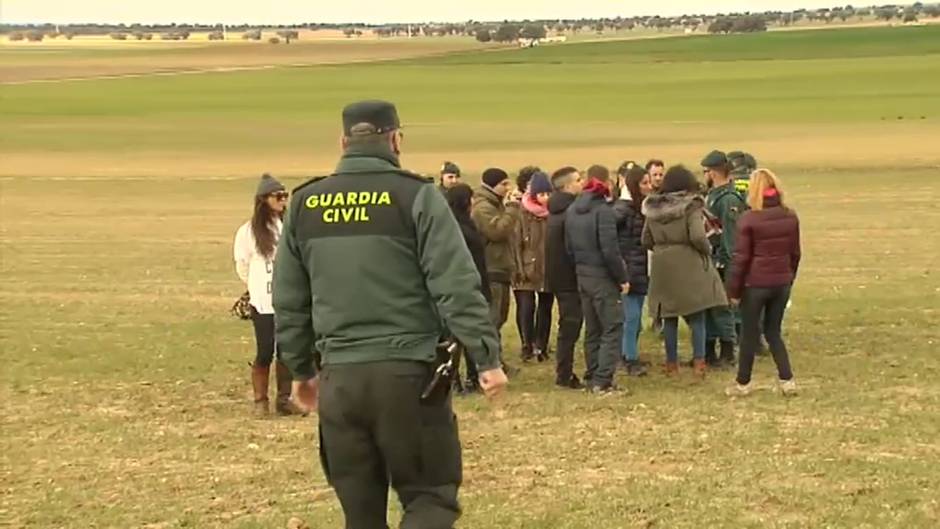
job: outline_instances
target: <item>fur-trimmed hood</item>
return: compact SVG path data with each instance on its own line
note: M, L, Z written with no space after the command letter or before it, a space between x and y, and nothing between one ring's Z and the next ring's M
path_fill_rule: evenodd
M667 222L685 217L689 211L697 209L703 209L705 206L705 200L700 194L683 191L663 194L655 193L646 198L642 205L642 212L648 219L660 222Z

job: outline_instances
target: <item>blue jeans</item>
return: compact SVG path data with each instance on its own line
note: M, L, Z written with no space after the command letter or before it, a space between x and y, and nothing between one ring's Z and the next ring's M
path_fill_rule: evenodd
M623 299L624 321L623 327L622 348L621 353L627 361L636 361L638 358L638 343L640 332L642 314L646 296L643 294L624 294Z
M691 328L693 356L696 359L703 359L705 355L706 336L706 311L700 311L683 317L687 324ZM663 325L665 340L666 358L667 362L678 362L678 317L663 318Z

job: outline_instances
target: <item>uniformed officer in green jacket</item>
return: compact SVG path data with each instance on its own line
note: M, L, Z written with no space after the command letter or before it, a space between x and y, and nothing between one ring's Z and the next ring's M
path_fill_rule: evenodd
M397 491L404 515L401 528L451 528L461 511L456 497L462 474L461 448L449 393L436 392L430 399L421 397L433 374L439 336L455 335L478 365L481 389L490 397L500 392L507 380L499 365L499 347L477 272L453 214L432 181L402 169L398 160L403 136L395 106L383 101L364 101L347 106L343 112L343 155L333 176L311 180L295 190L276 255L273 292L279 353L294 375L293 400L304 409L319 412L320 455L325 475L341 501L348 529L386 528L388 485Z
M725 153L716 150L708 154L701 162L707 179L711 183L706 199L706 208L717 221L721 231L711 238L714 263L724 281L732 262L738 218L746 210L746 200L735 188L735 183L730 174L731 166ZM733 365L735 361L734 349L736 342L736 327L738 311L728 306L711 308L707 315L706 361L715 366L722 364ZM716 353L717 344L720 343L720 358Z
M751 154L741 151L733 151L728 153L727 157L731 167L731 176L734 181L735 188L742 196L746 197L749 189L749 182L751 173L757 169L757 161Z

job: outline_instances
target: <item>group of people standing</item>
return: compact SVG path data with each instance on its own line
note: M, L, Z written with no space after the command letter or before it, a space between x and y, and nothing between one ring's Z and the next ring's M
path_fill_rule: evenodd
M440 187L454 210L481 275L494 326L501 331L508 319L510 300L515 298L521 362L544 361L550 357L553 308L557 302L556 385L604 394L619 390L613 377L620 366L629 376L646 376L649 364L639 355L639 340L647 304L651 327L658 329L665 348L664 374L675 377L680 371L678 348L680 318L690 327L693 375L702 379L708 369L739 367L736 382L728 394L749 394L752 366L764 335L779 369L781 389L790 395L796 391L781 333L782 320L800 261L799 223L796 214L784 204L781 180L767 169L760 169L748 153L712 151L701 161L704 183L682 165L670 167L657 158L641 164L627 160L613 173L599 164L584 171L566 166L549 175L536 166L523 167L514 181L506 171L493 167L483 172L481 186L475 190L461 182L460 168L450 161L441 168ZM583 380L574 373L574 350L583 328L586 371ZM465 382L457 381L457 391L474 391L475 372L470 371Z
M667 170L664 162L655 158L644 164L624 161L613 176L605 166L593 165L584 173L574 167L563 167L549 175L534 165L520 169L514 181L504 169L487 168L477 190L462 182L460 167L449 161L442 166L439 187L450 206L482 280L482 292L490 307L490 317L499 332L507 322L511 302L514 298L522 363L550 359L552 327L558 325L554 346L557 386L603 393L617 390L613 378L619 366L630 376L647 376L649 363L639 357L639 340L648 304L649 326L659 330L665 348L664 373L674 377L680 370L678 347L680 318L690 328L693 374L704 378L707 368L728 368L738 364L737 384L728 390L734 394L749 394L754 355L762 348L761 333L765 336L787 393L796 390L780 328L800 259L799 226L796 214L785 205L780 180L770 170L758 169L750 154L713 151L702 160L705 183L680 164ZM239 228L233 249L237 273L248 288L257 349L251 375L256 415L268 415L270 366L275 366L276 412L286 416L297 412L290 401L290 373L275 357L274 318L271 297L274 254L288 195L283 185L270 175L263 176L256 191L253 218ZM454 381L460 394L478 391L478 372L468 357L465 378ZM583 381L574 372L575 347L584 328L585 371ZM557 304L557 324L552 319ZM740 346L740 362L734 352Z
M556 384L604 395L617 391L614 381L619 364L638 377L646 372L637 347L644 304L663 331L668 376L678 374L678 322L681 317L692 329L694 374L703 377L708 365L733 364L737 311L740 307L742 337L737 382L727 391L734 396L751 393L751 370L762 332L775 359L784 393L796 391L780 328L800 259L799 225L776 175L741 156L713 152L704 159L705 186L683 165L625 163L613 174L600 164L583 171L567 166L548 174L535 166L522 169L514 183L504 169L487 168L477 191L462 183L457 165L445 163L439 192L427 178L403 169L400 159L404 138L396 106L383 100L353 102L342 109L341 157L332 175L310 179L289 195L277 180L265 174L255 191L253 216L236 233L233 255L237 272L248 288L247 308L235 311L253 320L258 350L251 369L256 414L267 415L270 370L275 365L278 414L318 413L319 454L324 474L341 503L347 527L387 527L389 488L397 490L404 527L452 527L462 511L457 497L462 480L462 455L448 372L464 347L469 387L492 399L502 393L508 382L505 350L499 336L514 296L523 362L549 359L553 305L557 299ZM574 372L574 350L583 326L586 370L583 383ZM732 177L738 159L748 177Z

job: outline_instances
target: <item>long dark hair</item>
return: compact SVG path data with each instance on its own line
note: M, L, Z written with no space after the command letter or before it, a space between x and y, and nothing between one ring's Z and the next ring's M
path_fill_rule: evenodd
M457 219L470 219L471 201L474 194L472 188L468 185L460 183L447 190L446 195L447 202L450 206L453 213Z
M283 218L283 212L277 213L267 204L267 196L257 196L255 199L253 214L251 220L251 230L259 253L267 259L270 259L274 254L277 242L277 235L274 229L274 220Z
M640 166L634 166L633 168L627 171L625 183L635 204L639 205L643 200L644 196L641 191L640 184L647 174L646 170Z

